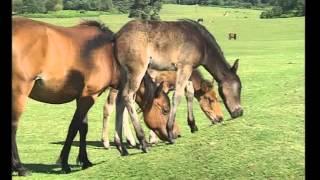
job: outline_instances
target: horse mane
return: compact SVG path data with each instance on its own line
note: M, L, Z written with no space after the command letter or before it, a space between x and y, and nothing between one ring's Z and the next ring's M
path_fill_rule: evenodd
M114 40L114 32L109 29L104 23L92 20L85 20L78 25L80 26L90 26L98 28L102 33L100 33L95 36L84 44L83 49L81 52L81 57L82 55L83 59L90 59L91 52L95 49L96 49L102 46L107 43L113 42Z
M194 20L185 18L183 19L179 19L178 21L185 23L189 25L198 30L207 41L208 45L212 45L223 58L224 56L223 51L221 49L216 40L213 36L207 29L206 27ZM229 69L230 67L230 66L225 59L224 57L223 60L226 64Z
M101 30L101 31L105 33L114 34L103 22L94 20L84 20L78 24L80 25L78 26L91 26L96 27Z

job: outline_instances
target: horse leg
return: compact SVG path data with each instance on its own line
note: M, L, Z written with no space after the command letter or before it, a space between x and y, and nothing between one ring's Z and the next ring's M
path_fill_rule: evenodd
M157 144L159 140L156 134L151 130L150 129L149 138L149 143L152 144Z
M111 114L113 110L114 105L118 92L118 91L114 89L110 89L108 96L104 105L103 112L103 123L102 136L102 140L104 148L109 149L110 145L109 140L109 119Z
M134 107L135 103L134 98L135 93L138 89L142 80L144 73L140 74L132 74L128 73L127 79L128 79L125 85L122 95L124 97L124 101L129 114L132 121L132 123L136 132L136 135L142 148L142 150L145 154L147 151L147 143L146 141L144 132L139 121L137 113L135 108ZM143 72L147 72L147 67L146 65Z
M22 113L24 110L26 101L31 90L33 85L33 83L29 83L25 82L26 83L18 82L20 83L13 82L12 95L12 109L11 136L11 152L12 150L11 164L12 172L16 171L18 172L18 176L24 176L29 175L29 173L26 168L22 165L19 155L16 140L16 134L18 126L19 118L21 117ZM15 86L15 84L19 84L19 86Z
M127 143L131 146L136 146L136 142L132 132L130 126L128 118L129 118L128 116L128 112L125 108L123 118L123 126L124 136L126 137Z
M191 81L190 80L187 84L185 91L186 98L187 102L188 112L188 117L187 121L192 133L195 133L193 132L198 131L198 129L195 123L195 120L193 112L193 106L194 90L193 85Z
M66 173L70 173L71 172L71 168L68 164L68 160L69 154L73 140L81 126L89 109L91 108L94 103L94 98L90 96L86 96L88 97L82 97L78 99L77 100L77 107L74 115L69 127L67 136L65 142L65 143L61 152L60 157L62 167L62 171ZM85 149L85 144L82 144L82 148Z
M116 117L115 130L116 128L114 139L115 144L118 150L122 156L124 156L128 155L128 152L125 146L123 145L122 140L122 139L123 115L125 107L124 101L122 96L117 96L116 103Z
M93 165L89 160L87 155L86 146L86 138L88 130L88 121L87 114L84 119L82 121L79 129L80 139L79 150L79 154L77 160L78 164L82 165L82 169L85 169L92 166Z
M193 67L188 65L184 65L177 68L177 76L175 85L176 89L173 95L171 104L171 108L168 123L167 121L167 125L168 139L169 143L173 144L174 142L173 126L174 126L175 119L177 107L179 104L185 88L191 75L193 68Z

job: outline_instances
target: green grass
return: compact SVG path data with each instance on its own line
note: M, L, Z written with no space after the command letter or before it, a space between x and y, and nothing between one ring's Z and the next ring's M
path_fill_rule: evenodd
M130 157L121 157L115 148L108 150L103 149L100 143L102 123L102 109L105 98L105 94L100 97L89 114L88 152L90 160L97 165L82 171L78 166L74 166L78 150L77 146L72 146L69 161L74 171L70 174L60 174L60 167L54 164L59 154L66 136L68 127L75 108L75 102L62 105L51 105L29 100L21 121L17 138L20 156L27 167L33 171L32 176L26 178L14 177L14 179L160 179L292 179L304 179L304 142L304 100L304 18L268 19L258 19L260 11L250 10L210 7L164 5L160 17L165 20L173 20L181 18L204 18L204 24L216 38L230 64L235 58L240 58L239 73L243 84L242 95L242 105L244 109L244 116L232 121L228 120L230 116L224 108L225 120L223 124L211 126L195 100L194 111L199 130L196 134L191 134L186 122L186 103L184 99L178 109L177 120L182 130L182 137L176 141L176 145L166 145L162 143L151 148L150 152L142 155L139 150L129 149ZM129 20L126 15L103 15L89 19L98 19L104 22L112 29L116 31ZM43 18L38 20L65 26L70 26L78 23L81 18ZM226 38L229 32L237 32L240 39L230 41ZM222 16L226 10L230 11L229 16ZM210 78L209 74L202 69L206 76ZM113 137L113 129L109 137ZM78 135L75 140L78 141Z

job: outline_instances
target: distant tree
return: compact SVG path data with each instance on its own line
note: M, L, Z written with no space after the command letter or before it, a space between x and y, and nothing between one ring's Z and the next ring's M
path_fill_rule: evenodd
M157 20L160 19L159 13L162 6L161 0L135 0L131 7L130 8L129 17L132 18L151 19Z
M47 11L45 5L45 1L41 0L23 0L23 6L21 12L26 13L46 13Z
M13 12L20 13L22 13L23 7L23 0L13 0L12 3L12 8Z

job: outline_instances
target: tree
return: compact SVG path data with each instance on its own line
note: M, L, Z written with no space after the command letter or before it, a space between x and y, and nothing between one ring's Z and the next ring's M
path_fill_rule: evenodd
M23 5L23 0L13 0L12 3L13 12L20 13L22 13Z
M45 7L45 1L39 0L23 0L23 5L22 12L25 13L46 13L47 11Z

